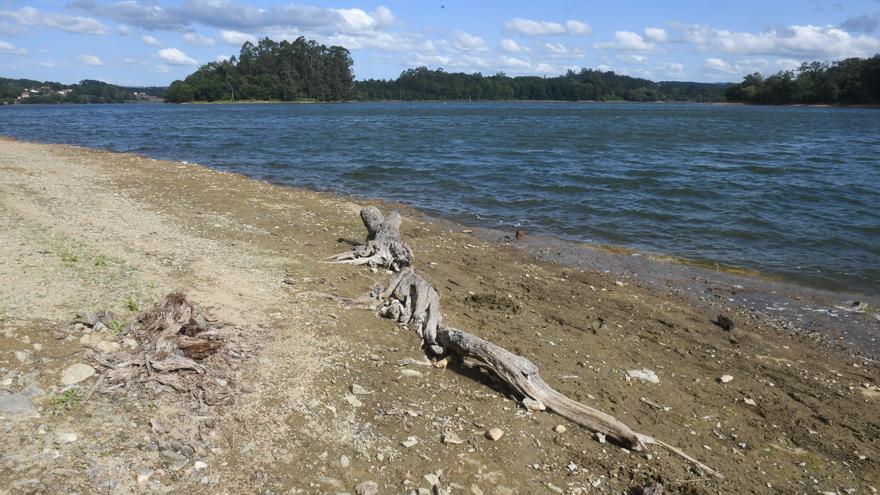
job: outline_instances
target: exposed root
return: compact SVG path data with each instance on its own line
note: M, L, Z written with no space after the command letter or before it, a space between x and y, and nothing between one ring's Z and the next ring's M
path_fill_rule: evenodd
M410 247L401 240L399 231L402 218L398 211L393 211L385 218L378 208L370 206L361 210L361 218L368 231L368 236L364 245L356 246L350 252L342 253L326 258L330 262L358 265L381 266L386 267L394 271L398 271L412 264L413 253Z

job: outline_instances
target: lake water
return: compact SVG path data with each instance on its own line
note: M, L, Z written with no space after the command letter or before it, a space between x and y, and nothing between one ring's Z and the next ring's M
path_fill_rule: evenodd
M316 105L188 105L0 106L0 134L41 142L66 143L140 153L151 157L189 161L283 184L400 201L464 224L548 234L566 239L621 245L694 259L752 268L817 287L880 294L880 110L865 109L774 107L682 104L563 103L360 103Z

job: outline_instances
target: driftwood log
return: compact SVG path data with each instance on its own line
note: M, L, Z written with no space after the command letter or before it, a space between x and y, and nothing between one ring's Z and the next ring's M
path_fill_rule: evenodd
M388 286L374 298L372 308L376 309L379 315L395 320L399 325L412 329L421 337L423 347L428 354L438 357L447 354L477 360L490 369L518 395L534 409L548 409L596 433L601 434L620 445L633 450L643 450L648 445L658 445L694 465L703 471L716 477L723 478L721 474L678 449L650 436L636 432L614 417L572 399L552 388L540 376L538 367L529 360L481 338L443 323L440 308L439 295L432 285L415 272L409 264L413 257L409 256L405 267L395 275ZM374 231L369 225L368 218L383 218L376 208L368 212L369 208L361 211L361 216L370 233L368 242ZM401 243L399 236L400 217L396 213L389 214L389 220L394 217L395 242ZM363 306L365 297L352 302Z
M368 231L366 243L355 247L350 251L330 257L329 261L347 264L377 266L383 266L395 271L398 271L412 264L413 256L412 249L402 241L399 230L402 220L400 213L396 211L391 211L386 219L379 209L371 206L361 210L360 215L363 222Z

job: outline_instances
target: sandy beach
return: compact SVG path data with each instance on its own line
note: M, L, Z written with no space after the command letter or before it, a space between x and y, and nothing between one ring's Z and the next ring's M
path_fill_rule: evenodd
M595 265L577 269L424 216L404 207L278 186L194 165L64 145L33 144L0 137L0 465L0 493L360 493L372 481L380 493L535 494L633 493L650 482L662 482L666 493L799 493L873 494L880 488L880 373L875 359L786 328L777 322L686 291ZM630 451L609 443L552 413L527 410L495 377L466 363L439 370L426 361L417 337L366 310L349 308L323 295L357 297L390 280L387 271L322 262L365 239L358 211L369 204L404 213L402 235L415 251L416 266L441 294L445 320L533 360L551 386L677 447L725 475L714 479L663 450ZM182 291L217 323L226 346L224 358L205 360L216 401L184 393L171 386L114 387L98 380L115 358L138 343L125 329L136 316L173 291ZM119 326L76 324L77 315L110 310ZM64 386L74 366L87 365L97 373ZM625 379L626 370L651 370L660 383ZM876 332L874 313L847 315ZM726 313L736 325L728 332L713 323L719 313ZM484 436L493 427L505 432L496 442Z

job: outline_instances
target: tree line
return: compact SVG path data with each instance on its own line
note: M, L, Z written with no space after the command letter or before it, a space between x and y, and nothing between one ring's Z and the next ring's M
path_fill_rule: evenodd
M880 53L870 58L849 58L831 63L821 62L804 63L795 71L783 71L765 78L759 73L746 75L741 83L730 86L725 93L727 101L763 104L880 104Z
M23 104L50 103L117 103L141 101L159 98L165 92L165 87L148 87L140 88L119 86L95 80L84 80L71 85L48 81L39 81L27 79L18 79L0 78L0 104L19 103Z
M267 38L260 39L256 45L250 42L244 43L238 56L234 56L227 60L206 64L182 81L174 81L163 96L167 102L267 100L293 101L297 100L336 101L351 100L354 88L353 61L348 50L338 46L328 46L300 37L292 42L284 40L279 43Z

